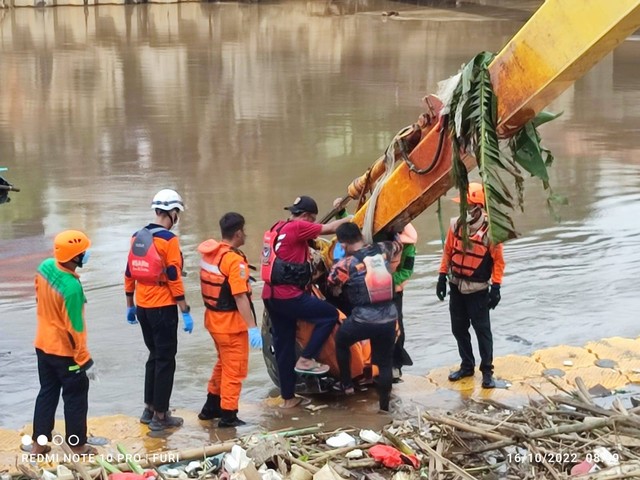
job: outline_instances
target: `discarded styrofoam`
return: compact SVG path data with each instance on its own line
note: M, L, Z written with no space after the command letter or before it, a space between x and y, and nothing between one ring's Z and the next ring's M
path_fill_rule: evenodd
M345 432L341 432L334 436L327 439L326 442L330 447L336 448L340 448L352 446L356 446L356 439L350 435Z
M361 458L364 456L364 452L360 449L355 449L348 452L344 456L349 459L356 459Z
M564 362L563 360L563 365L566 366L573 366L573 362L570 360L565 360Z
M201 462L197 461L192 461L185 467L185 471L188 475L192 472L194 472L199 469L202 470Z
M362 440L368 443L377 443L381 441L382 440L382 436L371 430L366 430L364 429L360 431L359 436Z
M612 467L620 465L619 458L617 455L613 455L607 448L603 447L598 447L594 449L593 454L594 459L597 458L607 467Z
M234 473L246 468L251 461L247 456L246 452L243 448L238 445L234 445L232 448L230 453L225 456L224 461L224 467L226 471L230 473Z

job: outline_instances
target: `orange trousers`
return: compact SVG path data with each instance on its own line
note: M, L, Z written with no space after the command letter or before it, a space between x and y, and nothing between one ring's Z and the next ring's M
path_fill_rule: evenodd
M214 333L210 332L217 351L218 357L208 384L208 393L221 396L221 408L225 410L238 410L238 406L243 380L247 377L249 352L248 331L238 333L228 334Z

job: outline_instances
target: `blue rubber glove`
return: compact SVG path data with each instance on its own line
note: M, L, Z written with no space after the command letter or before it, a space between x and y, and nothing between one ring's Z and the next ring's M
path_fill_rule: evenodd
M132 325L138 324L138 322L136 316L137 310L135 304L134 306L128 307L127 310L127 322Z
M257 327L253 327L248 330L250 347L258 349L263 347L263 345L261 333L259 327L255 326Z
M191 334L193 330L193 320L189 312L183 312L182 314L184 327L183 330L188 333Z

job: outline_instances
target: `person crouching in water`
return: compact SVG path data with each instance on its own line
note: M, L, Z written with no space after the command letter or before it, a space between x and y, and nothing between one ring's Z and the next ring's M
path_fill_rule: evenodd
M328 284L336 296L344 288L353 309L336 334L336 353L340 371L341 388L345 394L354 394L354 389L350 368L351 360L350 347L358 341L369 339L371 343L372 361L380 369L376 387L378 391L380 410L388 412L392 385L392 369L393 355L396 336L397 311L394 301L394 289L392 273L390 271L390 260L401 253L403 246L399 241L388 241L369 244L365 244L360 228L355 223L347 223L339 226L336 232L338 242L342 245L347 256L334 265L328 277Z
M202 255L200 276L202 297L206 308L205 315L205 326L212 336L218 355L208 386L207 400L198 417L202 420L209 420L220 417L218 427L236 427L246 424L237 417L239 399L243 382L248 372L249 342L253 348L262 348L262 340L251 303L251 288L249 282L249 264L243 252L238 248L245 244L246 237L244 216L234 212L228 212L219 221L222 239L219 243L211 238L200 244L198 250Z

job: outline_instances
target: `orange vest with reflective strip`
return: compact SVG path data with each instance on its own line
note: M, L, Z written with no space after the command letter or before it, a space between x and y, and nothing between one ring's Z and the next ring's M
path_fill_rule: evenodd
M456 222L452 226L454 239L453 244L453 250L451 258L451 268L452 274L456 277L477 282L488 282L491 277L493 266L493 259L489 251L488 224L485 218L485 220L478 230L469 239L470 247L465 249L461 233L461 229Z
M201 268L200 272L201 288L202 295L205 307L214 311L234 311L238 309L234 298L232 294L228 278L220 269L220 265L224 256L229 252L233 252L241 256L246 261L246 257L240 251L225 243L221 243L219 248L213 253L204 255L201 261Z

